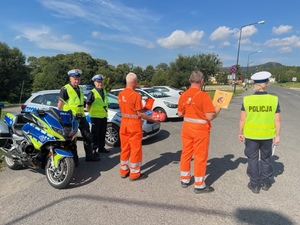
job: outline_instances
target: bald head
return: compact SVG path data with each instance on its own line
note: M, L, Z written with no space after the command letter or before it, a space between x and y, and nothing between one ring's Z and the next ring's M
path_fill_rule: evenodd
M200 83L200 81L204 79L203 73L199 71L193 71L191 74L189 79L190 83Z
M135 89L137 85L138 79L137 80L137 75L134 73L131 72L127 74L126 77L126 85L127 87Z

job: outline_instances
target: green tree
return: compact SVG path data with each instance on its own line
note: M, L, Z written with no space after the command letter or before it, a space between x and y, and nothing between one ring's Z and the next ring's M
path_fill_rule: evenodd
M143 72L143 80L147 82L146 83L150 84L149 83L151 82L152 78L155 73L155 70L153 66L152 65L148 65L144 71Z
M122 63L124 64L119 64L116 68L117 84L119 84L115 87L124 87L126 84L126 75L131 71L131 67L128 67L130 66L126 63Z
M138 66L134 67L131 71L137 75L140 85L142 83L144 83L145 79L144 81L143 72L143 71L142 67Z
M168 81L167 76L167 72L162 70L158 70L153 76L151 81L151 85L156 86L161 85L165 85L169 82L166 81Z
M167 71L169 68L168 64L164 63L162 63L158 64L155 68L155 71L159 71L159 70L163 71Z
M26 60L25 56L22 53L19 49L15 47L10 49L7 44L0 42L0 77L2 89L1 87L0 92L0 99L7 100L10 102L17 102L23 99L20 99L22 92L26 94L22 95L27 98L28 92L31 88L31 79L29 75L29 71L25 64Z
M205 82L208 82L208 77L213 76L217 73L222 65L222 63L218 56L214 54L199 54L191 56L187 56L179 54L177 59L173 62L170 63L170 70L168 70L168 75L169 85L176 87L188 87L189 83L188 79L192 71L196 70L200 70L204 75Z

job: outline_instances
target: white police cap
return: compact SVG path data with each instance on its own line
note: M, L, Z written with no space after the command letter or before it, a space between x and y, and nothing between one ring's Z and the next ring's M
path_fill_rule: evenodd
M82 71L78 69L73 69L69 71L68 74L70 77L80 77L82 73Z
M251 78L254 82L255 83L265 83L269 81L269 77L271 77L271 73L266 71L260 71L262 72L258 72L252 75Z
M99 74L95 75L92 79L92 81L102 81L103 79L103 75L102 74Z

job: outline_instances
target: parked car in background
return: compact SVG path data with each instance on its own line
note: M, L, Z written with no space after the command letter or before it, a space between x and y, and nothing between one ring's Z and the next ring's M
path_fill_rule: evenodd
M178 97L179 99L179 96L185 91L169 86L152 86L152 88L158 90L167 94L171 96Z
M121 121L121 115L120 111L117 97L109 93L108 94L108 119L106 135L105 140L107 145L112 147L120 145L119 130ZM31 96L25 103L21 105L21 112L30 112L39 109L48 109L49 107L53 107L57 108L57 105L59 97L60 90L43 90L45 91L34 92ZM143 140L147 139L156 135L160 132L160 123L152 123L145 120L141 120L143 121L142 125L143 133ZM87 111L86 116L91 128L91 119ZM79 130L78 137L81 137L81 134Z
M145 105L146 98L150 98L154 99L152 110L156 112L162 112L166 114L166 119L171 118L178 118L177 112L178 102L178 98L174 97L168 95L163 92L156 90L152 88L144 88L138 89L138 88L134 90L139 93L142 97L143 102ZM120 88L122 89L114 89L109 92L116 96L125 88Z
M94 85L90 84L86 84L88 85L79 85L82 89L84 93L84 95L87 95L94 87Z

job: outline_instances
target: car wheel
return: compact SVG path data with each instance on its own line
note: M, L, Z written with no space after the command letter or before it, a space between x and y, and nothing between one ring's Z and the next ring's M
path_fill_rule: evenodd
M120 145L119 128L120 127L114 124L110 123L108 125L107 123L107 128L106 132L105 141L106 145L110 146L111 147L119 147Z
M163 108L157 107L159 108L155 108L154 111L155 112L160 112L166 114L166 118L165 121L167 121L167 116L166 112ZM163 121L162 120L162 122L163 122Z

